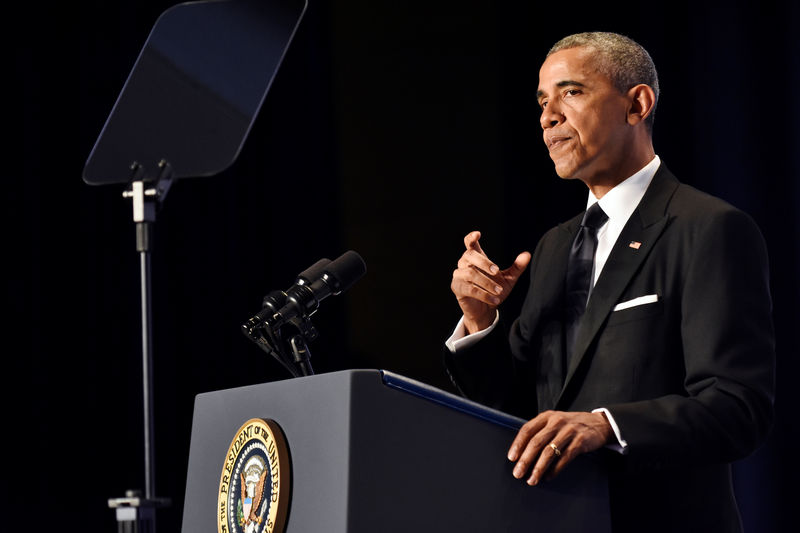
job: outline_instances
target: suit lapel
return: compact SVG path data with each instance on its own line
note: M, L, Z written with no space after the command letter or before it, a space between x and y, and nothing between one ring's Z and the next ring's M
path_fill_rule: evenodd
M669 219L666 209L673 194L679 183L662 163L640 203L624 227L613 248L593 290L585 313L580 324L574 348L575 352L571 359L559 401L600 329L632 278L655 245L666 226ZM638 247L629 244L639 243Z

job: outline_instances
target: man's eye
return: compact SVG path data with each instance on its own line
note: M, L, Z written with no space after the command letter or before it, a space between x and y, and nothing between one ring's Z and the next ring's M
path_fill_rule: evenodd
M547 105L547 101L543 101L540 104L540 106L543 110Z
M575 96L581 93L581 91L577 89L570 89L572 90L567 90L565 94L569 96Z

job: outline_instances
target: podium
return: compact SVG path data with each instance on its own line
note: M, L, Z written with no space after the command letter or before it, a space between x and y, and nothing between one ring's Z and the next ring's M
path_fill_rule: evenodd
M610 532L607 480L600 461L592 455L579 456L557 479L531 487L511 475L513 465L504 456L522 420L393 373L376 370L348 370L200 394L195 402L182 526L182 533L217 533L218 500L222 471L234 439L244 423L255 418L272 420L281 428L290 459L290 471L280 473L292 479L284 531L289 533L444 532Z

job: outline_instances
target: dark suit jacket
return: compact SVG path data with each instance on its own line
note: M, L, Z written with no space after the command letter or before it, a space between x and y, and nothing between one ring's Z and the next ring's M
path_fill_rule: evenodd
M679 182L662 164L618 239L594 288L578 332L575 357L566 365L563 350L563 297L568 250L581 221L581 215L547 232L536 247L530 267L530 284L520 317L514 321L507 339L500 326L473 348L444 356L448 371L463 395L528 419L545 410L587 411L603 406L610 410L630 448L624 456L606 449L600 452L608 461L612 520L614 531L739 531L741 527L730 478L730 462L752 453L766 437L773 420L774 344L766 246L757 226L748 216L724 202ZM656 294L658 301L614 312L614 306L641 296Z

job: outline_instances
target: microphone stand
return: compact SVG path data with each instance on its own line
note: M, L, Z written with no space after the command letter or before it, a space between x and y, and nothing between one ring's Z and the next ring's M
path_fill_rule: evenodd
M299 371L301 376L309 376L314 374L310 359L311 355L307 343L317 337L317 332L310 320L304 316L300 322L299 333L291 337L289 343L292 349L294 362Z
M141 311L142 333L142 366L144 417L144 449L145 489L143 497L140 491L134 490L126 491L126 497L109 499L109 507L116 509L116 516L118 524L118 533L155 533L155 508L168 506L171 501L167 498L158 498L154 496L155 479L154 456L153 383L153 374L152 370L153 352L151 290L151 263L150 259L153 228L156 212L165 199L173 180L172 166L167 162L162 160L159 164L159 173L155 182L146 182L143 178L145 172L141 165L135 162L131 166L131 188L123 192L123 197L133 199L133 219L136 225L136 248L140 256Z
M241 329L246 336L264 351L280 362L294 377L315 375L310 360L311 354L307 344L318 337L318 333L308 316L292 318L288 323L297 328L298 332L289 339L288 343L292 352L291 357L287 354L282 337L280 328L275 329L266 321L255 324L251 321L243 325Z

